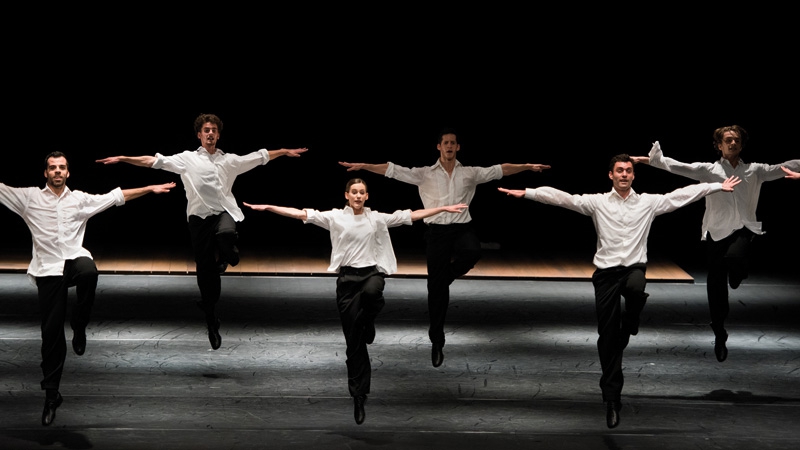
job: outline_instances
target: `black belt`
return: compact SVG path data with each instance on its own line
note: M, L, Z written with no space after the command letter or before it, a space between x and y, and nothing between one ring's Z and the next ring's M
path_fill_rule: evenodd
M432 223L430 224L425 224L429 227L433 229L444 229L449 227L451 228L455 228L471 226L473 222L467 222L463 223L459 223L441 224Z
M377 266L373 265L373 266L362 267L358 267L344 266L340 267L339 272L340 275L348 275L363 276L377 270Z

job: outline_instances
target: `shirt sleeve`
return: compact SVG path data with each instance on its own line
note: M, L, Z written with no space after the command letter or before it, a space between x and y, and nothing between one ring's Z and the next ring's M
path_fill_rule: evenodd
M411 212L410 208L405 210L398 210L391 214L381 213L381 215L384 219L388 228L404 225L410 225L413 223L411 219Z
M120 206L125 204L125 200L121 188L118 187L106 194L91 194L81 193L83 196L81 209L86 218L91 217L113 206Z
M597 194L589 195L575 195L550 187L545 186L533 189L529 188L525 190L525 198L545 204L562 207L585 215L591 215L595 209L595 205L593 200L597 197Z
M316 225L325 229L330 230L333 219L331 211L321 212L317 210L313 209L303 209L307 212L307 217L303 224L309 224Z
M471 167L472 171L472 176L475 184L479 184L486 183L490 181L501 179L503 176L502 165L498 164L493 166L485 167Z
M264 148L246 155L239 155L231 154L230 164L233 170L236 174L241 174L250 170L258 166L267 164L270 160L268 151Z
M0 202L13 212L19 215L22 215L26 206L29 202L28 199L30 196L29 190L37 188L16 188L8 186L0 182Z
M152 166L155 169L160 169L179 174L185 173L187 169L187 165L184 156L186 152L181 153L176 155L166 156L160 153L156 153L155 156L156 160Z
M698 181L705 182L717 181L717 176L713 174L712 168L714 164L697 162L698 163L683 163L668 157L664 156L659 142L657 140L649 152L649 165Z
M780 167L785 167L796 172L800 170L800 159L796 159L787 161L781 164L772 165L755 163L751 164L751 168L758 173L759 178L766 182L784 178L786 174Z
M658 215L670 212L696 201L708 195L722 190L722 183L718 182L712 183L701 183L692 185L677 189L669 193L659 196L660 200L655 209L655 214Z
M424 168L408 168L389 162L385 175L385 177L395 179L399 181L415 185L419 185L423 183L425 174L426 171L431 169L426 167Z

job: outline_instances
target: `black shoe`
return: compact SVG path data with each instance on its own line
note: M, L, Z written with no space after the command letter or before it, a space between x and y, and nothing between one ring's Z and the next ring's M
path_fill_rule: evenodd
M376 333L374 322L370 321L365 326L365 340L367 344L372 344L374 341Z
M444 356L442 350L443 346L439 344L433 344L431 354L431 360L433 367L440 367L443 362Z
M42 415L42 425L48 426L52 423L55 418L56 414L56 409L63 403L63 398L59 392L56 397L52 399L46 398Z
M361 395L353 397L354 401L354 416L355 422L359 425L363 423L365 419L365 415L364 404L366 400L366 395Z
M726 346L726 342L728 338L728 334L724 329L719 333L715 332L715 336L714 349L715 355L718 362L722 362L726 360L728 354L728 350Z
M620 415L621 403L618 401L607 401L607 428L614 428L618 426L620 421Z
M220 323L219 319L218 318L213 324L208 326L208 335L209 341L213 350L217 350L221 345L221 337L219 333Z
M81 330L79 331L74 331L72 342L72 346L74 351L77 355L83 355L85 351L87 341L86 337L85 330Z

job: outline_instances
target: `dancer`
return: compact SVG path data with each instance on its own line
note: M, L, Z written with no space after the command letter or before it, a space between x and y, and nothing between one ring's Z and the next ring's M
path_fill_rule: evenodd
M467 208L467 204L461 204L416 210L398 210L391 214L374 211L364 205L369 197L367 186L363 180L357 178L347 181L344 195L347 203L343 209L334 209L322 212L312 209L298 209L271 205L243 204L257 211L268 211L322 227L330 232L332 248L329 271L338 273L336 284L336 300L346 343L348 382L349 393L354 398L354 417L357 424L362 424L365 418L364 404L370 391L371 367L366 344L373 343L375 336L374 320L384 305L384 277L398 270L388 228L410 224L414 221L444 212L458 214Z
M70 190L66 183L70 175L68 160L64 153L56 151L46 155L44 175L47 183L44 188L33 187L17 188L0 183L0 202L24 219L29 228L33 245L32 258L27 270L30 281L38 290L42 343L41 347L43 379L40 384L46 394L41 424L48 426L53 422L57 409L64 401L59 389L67 353L64 328L68 307L68 288L76 287L77 300L71 314L70 324L73 331L72 346L76 355L83 355L86 348L86 328L90 320L98 278L98 271L91 254L83 245L88 219L112 206L120 206L131 200L149 193L166 193L175 186L175 182L124 190L117 188L105 194L99 195Z
M521 190L498 189L508 195L566 208L591 217L597 233L597 246L593 261L596 268L592 278L595 293L598 334L597 344L602 373L599 383L603 400L607 405L607 427L613 428L619 425L623 382L622 357L631 335L638 335L640 314L649 295L646 291L647 240L652 223L656 216L673 211L710 194L721 191L730 192L741 180L732 176L722 182L696 184L681 188L667 194L638 194L631 188L634 177L634 162L626 153L611 158L608 175L613 187L609 193L574 195L549 187ZM624 305L621 304L621 297L625 297Z
M444 325L449 304L449 287L454 280L464 275L472 269L481 257L481 246L469 210L459 214L434 216L423 221L428 225L425 235L426 243L428 307L430 325L428 334L432 344L431 359L433 367L438 367L443 363L445 339ZM407 168L392 163L374 164L340 162L348 171L365 170L417 186L424 208L432 208L454 203L470 204L475 194L477 185L525 171L541 172L551 166L540 164L499 164L487 167L464 166L455 157L460 148L455 130L448 128L440 132L437 147L440 156L434 165L426 167Z
M187 218L195 260L197 281L201 296L198 306L204 311L208 330L208 336L212 349L216 350L221 346L220 321L215 313L221 292L221 276L229 265L236 266L239 261L239 252L236 244L238 237L236 223L245 219L232 193L232 186L237 176L281 156L299 157L307 148L271 150L262 149L242 156L224 152L217 147L223 127L221 119L213 114L201 114L195 119L194 128L201 145L194 151L186 151L170 156L157 153L153 156L121 156L109 157L96 161L103 164L127 163L138 166L160 169L179 174L183 183L187 200Z
M713 134L713 145L719 156L718 160L712 163L699 162L683 163L664 156L659 143L654 143L647 157L634 157L635 161L647 164L701 182L720 182L734 175L742 179L742 184L732 196L723 194L706 196L701 238L706 244L708 273L707 278L707 292L710 315L710 326L715 336L714 349L716 359L720 362L727 360L728 350L727 346L728 334L724 324L729 312L729 296L728 285L735 290L749 274L749 255L754 238L763 234L761 222L757 221L756 213L761 187L764 182L791 177L791 170L800 171L800 158L780 164L745 163L740 157L748 138L747 130L737 125L718 127Z

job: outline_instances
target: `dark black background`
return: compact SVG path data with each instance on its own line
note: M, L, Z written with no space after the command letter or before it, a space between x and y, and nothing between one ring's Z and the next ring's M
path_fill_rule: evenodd
M574 212L501 195L496 187L521 188L550 185L575 194L608 191L607 162L617 152L644 156L658 139L666 155L685 162L713 160L712 131L721 125L740 124L752 135L743 157L746 161L778 163L800 156L793 138L797 133L796 32L781 26L780 10L764 15L742 9L723 12L577 10L379 10L315 9L302 12L248 11L95 11L95 20L76 10L37 12L21 16L24 31L2 31L9 45L4 66L6 146L0 181L13 186L43 186L44 155L53 150L65 151L70 161L70 188L96 193L171 181L180 183L171 194L141 198L92 218L87 233L87 247L188 247L183 186L176 174L126 165L103 166L94 161L105 156L171 154L199 146L192 125L199 113L216 113L225 122L219 148L238 155L261 149L309 147L301 158L280 158L239 177L233 189L238 201L327 209L342 206L345 181L356 175L368 181L371 197L367 206L383 211L422 207L415 187L366 172L349 173L336 162L393 162L410 167L435 163L437 132L446 125L459 129L461 163L482 166L506 162L551 164L545 173L526 172L480 186L471 208L483 241L543 255L575 251L593 253L595 235L591 220ZM243 248L272 249L329 246L327 232L287 218L245 209L246 220L240 224ZM777 259L795 238L798 183L781 179L764 185L758 212L766 231L762 260ZM650 252L683 261L698 257L703 200L657 219L650 235ZM634 190L661 194L694 181L645 166L637 166ZM3 207L3 247L29 246L29 235L23 221ZM423 224L392 230L395 247L422 247Z

